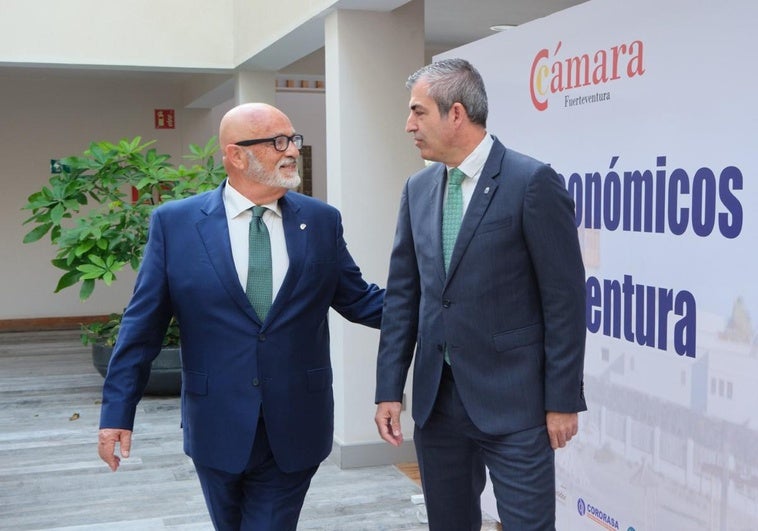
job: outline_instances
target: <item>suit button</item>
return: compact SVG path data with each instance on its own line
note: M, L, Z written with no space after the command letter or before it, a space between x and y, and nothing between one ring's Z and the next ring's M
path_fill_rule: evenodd
M445 349L444 348L442 344L438 344L437 346L437 350L441 352Z
M260 383L258 378L254 378L252 381L252 385L255 387L258 387Z
M451 301L448 299L443 300L443 304L442 302L444 308L449 308L451 305Z
M260 333L258 337L259 341L264 342L266 341L266 335L264 333Z

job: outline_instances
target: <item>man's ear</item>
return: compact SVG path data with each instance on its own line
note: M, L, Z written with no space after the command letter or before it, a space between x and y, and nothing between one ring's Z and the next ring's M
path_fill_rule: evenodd
M460 125L468 120L468 115L466 111L464 106L459 102L455 102L451 107L449 113L451 116L455 125Z
M225 160L234 167L238 169L243 169L246 163L246 159L243 148L239 146L232 144L227 144L223 151Z

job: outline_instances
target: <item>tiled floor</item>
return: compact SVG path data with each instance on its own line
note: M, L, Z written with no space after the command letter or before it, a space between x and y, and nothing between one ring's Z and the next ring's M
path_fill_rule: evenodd
M174 397L146 397L139 405L131 458L124 461L120 470L112 474L96 455L96 439L102 378L92 367L89 349L80 344L77 332L0 333L0 531L47 530L86 531L99 530L140 531L165 530L212 530L193 466L183 452L178 419L179 399ZM303 508L299 529L329 531L383 531L428 529L418 519L423 506L415 505L410 498L421 493L413 478L413 466L403 467L407 474L392 466L342 470L327 460L317 472ZM491 521L482 529L497 529Z

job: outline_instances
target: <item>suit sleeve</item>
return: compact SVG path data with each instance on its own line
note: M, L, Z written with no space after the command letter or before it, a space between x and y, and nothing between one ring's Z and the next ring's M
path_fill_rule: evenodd
M408 194L409 194L407 182L402 195L390 263L377 363L376 403L388 401L397 402L401 401L416 342L420 299L420 280L411 226Z
M172 313L166 276L164 236L157 209L151 218L148 239L132 297L122 319L117 340L104 382L100 428L111 428L132 429L137 404L141 398L149 378L152 360L159 354Z
M585 275L575 222L573 202L559 177L551 167L542 164L537 170L528 184L524 199L523 229L537 279L541 299L544 323L545 367L545 406L547 411L574 412L586 410L583 388L583 372L586 329L585 306Z
M343 227L341 221L341 216L337 213L336 234L337 261L340 269L339 283L331 306L348 320L374 328L379 328L381 323L384 290L372 283L370 284L365 281L358 266L349 252L343 234Z

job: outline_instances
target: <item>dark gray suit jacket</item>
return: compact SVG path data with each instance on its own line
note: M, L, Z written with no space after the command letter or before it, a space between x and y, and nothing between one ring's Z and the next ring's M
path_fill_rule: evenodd
M378 358L376 402L401 400L406 377L415 352L412 411L416 424L422 427L430 416L439 385L445 345L449 350L456 385L469 416L478 428L489 434L506 434L544 424L546 411L575 412L587 409L583 393L583 365L585 341L585 277L574 218L574 205L561 180L552 167L504 147L496 138L465 214L452 256L449 274L445 274L441 246L441 223L446 169L438 162L409 177L402 195L386 293Z

